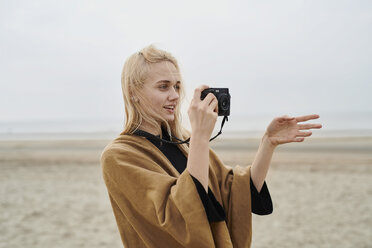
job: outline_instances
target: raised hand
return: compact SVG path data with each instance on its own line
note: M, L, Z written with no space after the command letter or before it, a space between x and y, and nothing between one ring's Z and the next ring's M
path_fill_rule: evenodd
M280 144L295 142L300 142L304 141L305 137L311 136L313 132L309 131L305 132L299 130L319 129L323 126L320 124L309 124L311 123L303 124L297 124L303 122L314 119L318 119L320 115L314 114L312 115L308 115L296 117L283 116L275 118L269 125L266 130L266 134L268 138L272 145L276 146Z
M188 111L192 132L192 136L199 136L200 138L204 138L209 141L211 135L218 117L218 101L214 94L210 93L202 100L200 98L202 90L209 88L209 86L203 85L199 87L194 90L194 96L190 104Z

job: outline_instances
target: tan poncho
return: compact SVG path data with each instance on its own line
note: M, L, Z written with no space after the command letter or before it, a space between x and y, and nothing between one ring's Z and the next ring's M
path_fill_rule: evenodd
M217 247L226 248L231 247L238 248L251 246L251 218L250 173L249 167L245 168L237 166L233 169L224 165L214 152L210 149L209 186L216 198L226 211L226 221L215 222L209 223L202 203L193 180L187 170L180 174L160 150L144 137L122 134L107 146L102 153L101 160L104 180L106 184L113 210L124 246L128 248L140 248L144 247L159 248L167 247L176 248L180 247L205 248Z

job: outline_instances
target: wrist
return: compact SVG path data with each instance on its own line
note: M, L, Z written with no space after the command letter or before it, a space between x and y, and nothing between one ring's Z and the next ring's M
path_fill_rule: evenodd
M265 133L261 140L261 144L264 146L269 148L270 149L274 150L277 146L277 144L273 144L267 132L265 132Z
M209 150L209 140L208 138L204 138L199 136L192 136L191 134L190 141L190 148L191 146L194 147L208 147Z
M206 132L200 131L192 131L190 136L190 140L198 141L199 142L204 142L202 143L206 142L209 143L210 135L206 134Z

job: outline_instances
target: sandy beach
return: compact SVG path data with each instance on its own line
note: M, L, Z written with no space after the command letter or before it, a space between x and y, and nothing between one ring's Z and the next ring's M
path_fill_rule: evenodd
M22 248L27 247L91 247L103 247L118 248L122 245L101 173L99 161L100 153L109 140L28 140L26 141L0 141L0 247ZM270 216L253 216L253 248L278 247L336 247L340 248L353 247L363 248L372 247L372 137L344 138L318 138L314 137L302 143L292 143L277 148L266 181L273 199L274 211ZM244 166L251 164L259 145L260 139L221 139L212 142L212 146L226 165L234 166L238 164Z

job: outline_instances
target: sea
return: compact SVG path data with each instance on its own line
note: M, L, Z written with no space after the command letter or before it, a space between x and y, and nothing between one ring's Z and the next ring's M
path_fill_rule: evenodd
M4 121L0 120L0 140L80 140L84 139L105 140L115 139L120 133L123 128L124 122L124 118L108 118L106 119L85 119L37 120L20 120ZM308 121L310 123L320 123L323 125L322 129L314 129L312 137L372 137L372 113L366 112L361 113L354 112L350 113L324 113L320 114L320 118L316 120ZM249 115L231 115L228 120L224 125L220 138L235 138L240 139L261 137L272 120L277 115L269 114L251 114ZM221 125L222 117L218 118L213 134L217 134ZM184 122L184 126L190 130L188 122Z

